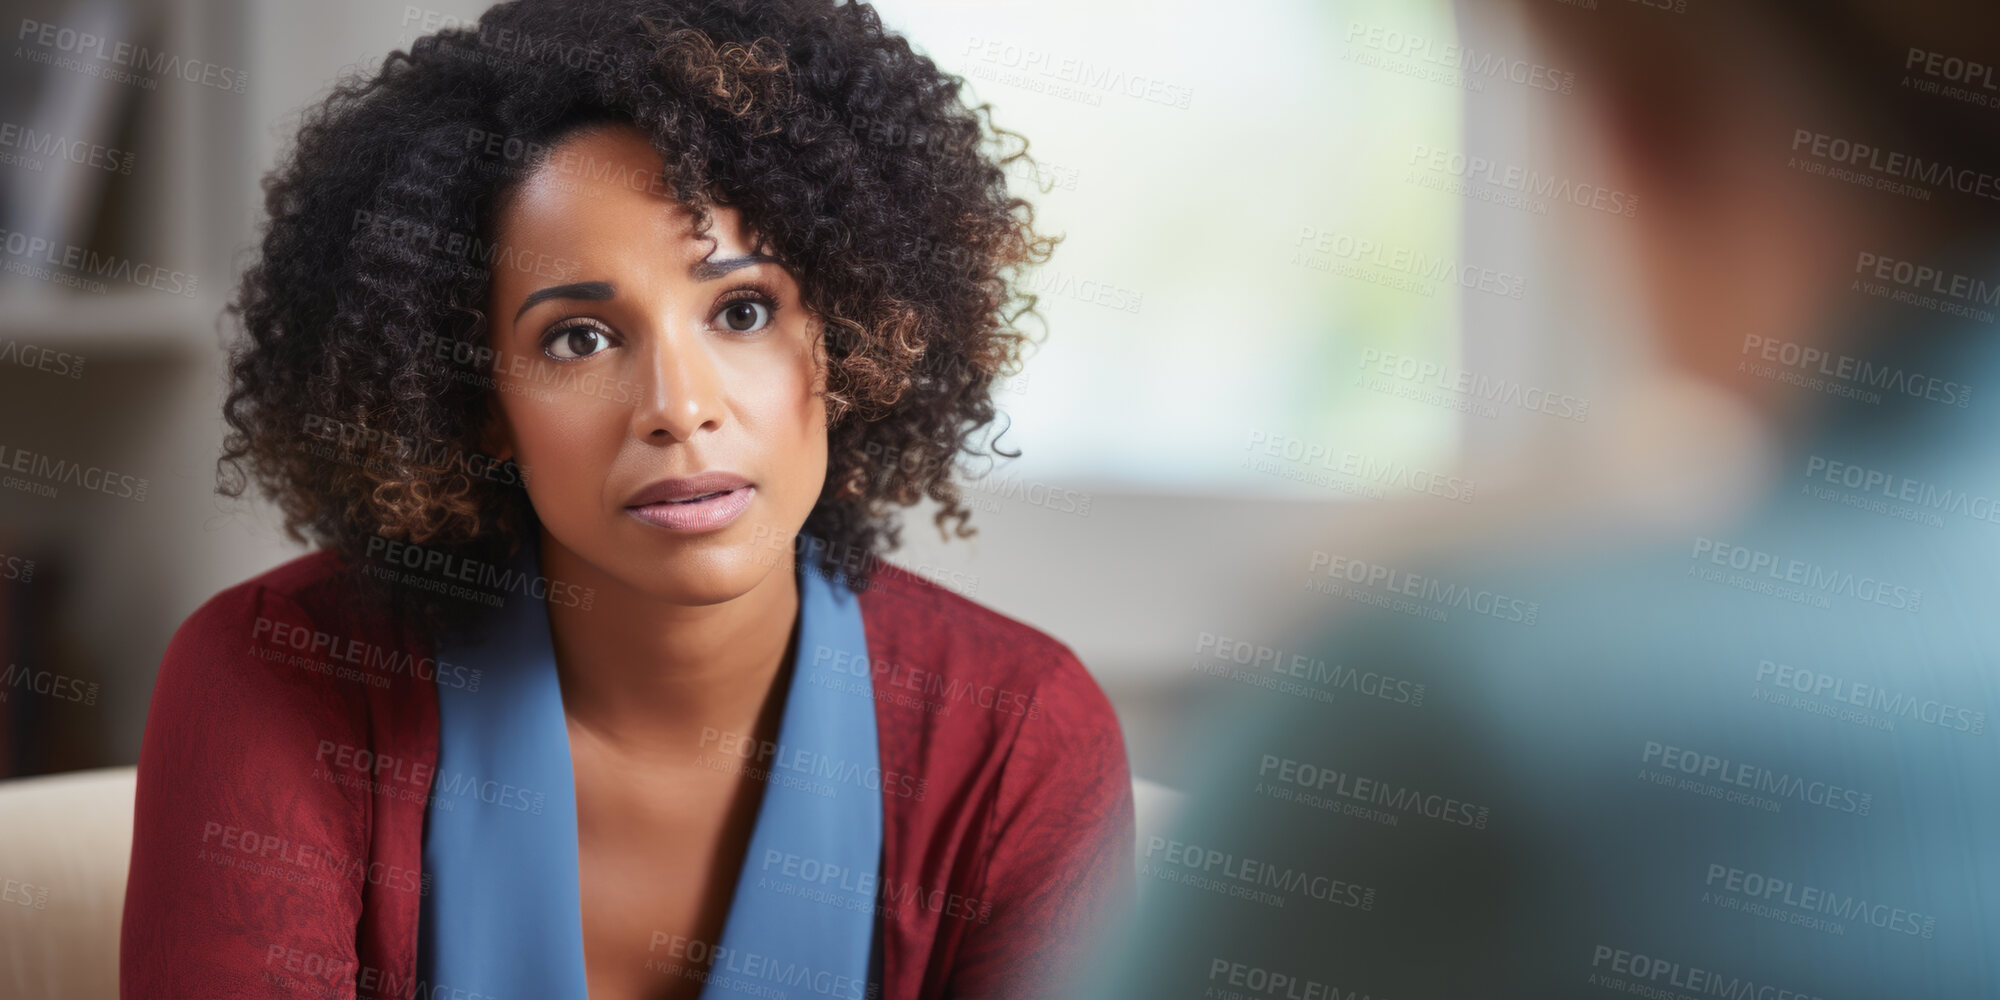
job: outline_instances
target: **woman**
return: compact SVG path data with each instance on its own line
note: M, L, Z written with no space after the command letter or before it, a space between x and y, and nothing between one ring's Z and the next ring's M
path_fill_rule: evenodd
M166 651L144 740L121 962L126 997L833 997L1051 996L1094 930L1131 892L1132 810L1124 747L1109 703L1063 644L874 558L896 542L895 509L927 497L968 534L951 470L995 417L989 384L1017 364L1027 307L1011 276L1050 252L1024 203L1009 197L986 130L946 76L856 3L513 2L390 56L379 75L336 88L267 186L271 224L234 307L249 335L234 357L224 472L248 472L321 550L221 593L188 619Z

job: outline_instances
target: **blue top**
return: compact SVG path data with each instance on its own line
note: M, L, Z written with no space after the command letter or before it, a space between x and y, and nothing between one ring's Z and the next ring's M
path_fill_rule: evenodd
M417 974L423 989L454 996L503 1000L585 1000L575 792L565 717L544 600L512 589L476 636L443 637L438 644L439 661L479 666L484 676L477 690L439 686L440 735L436 777L427 807L422 860L431 885L421 907ZM807 995L862 1000L874 973L874 887L879 881L883 823L873 697L854 698L855 676L830 674L835 662L865 662L867 645L858 601L844 583L801 569L797 644L777 745L754 754L721 744L706 749L764 777L766 789L720 942L659 941L649 969L706 980L702 997ZM538 541L531 540L509 568L539 579Z

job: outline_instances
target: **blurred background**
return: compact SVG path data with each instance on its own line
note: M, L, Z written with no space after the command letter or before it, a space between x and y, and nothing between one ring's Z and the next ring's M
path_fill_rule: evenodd
M1191 670L1203 635L1275 636L1297 567L1271 563L1362 504L1436 510L1478 502L1503 486L1499 473L1567 417L1443 388L1457 373L1536 382L1584 404L1614 378L1619 339L1600 327L1589 344L1565 344L1527 254L1586 212L1569 205L1504 203L1451 187L1468 150L1514 165L1556 155L1536 130L1547 111L1575 98L1562 67L1544 67L1532 83L1452 68L1459 33L1481 17L1440 0L1255 0L1219 18L1208 5L886 0L880 15L992 107L996 123L1027 136L1038 167L1013 178L1061 247L1032 280L1048 327L1022 372L998 387L1007 444L1024 454L973 484L976 539L941 542L926 510L912 511L898 562L1069 642L1117 704L1138 776L1173 786L1184 756L1173 735L1220 681ZM297 554L268 507L215 496L225 334L219 313L258 236L262 177L310 105L341 75L438 28L477 18L484 3L7 0L8 57L0 60L0 225L6 265L0 330L0 560L0 647L11 684L0 685L0 777L133 763L159 658L174 627L213 593ZM1491 26L1511 65L1533 61L1503 24ZM1440 379L1367 378L1397 364L1446 373ZM115 491L85 484L88 475L124 477ZM1476 348L1461 334L1470 316L1482 325Z

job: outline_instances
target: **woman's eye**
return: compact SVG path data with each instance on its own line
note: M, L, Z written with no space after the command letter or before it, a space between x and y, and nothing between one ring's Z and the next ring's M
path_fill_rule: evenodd
M551 357L563 360L572 360L588 356L609 345L609 339L599 330L589 325L577 325L555 331L550 335L545 350Z
M746 299L740 299L725 305L718 316L725 328L733 332L742 333L754 332L761 329L769 323L771 318L771 310L762 302Z

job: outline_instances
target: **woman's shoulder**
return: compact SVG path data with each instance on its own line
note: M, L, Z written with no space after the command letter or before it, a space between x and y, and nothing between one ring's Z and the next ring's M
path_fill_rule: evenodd
M877 703L912 708L936 725L952 725L970 718L994 723L993 729L1012 732L1026 724L1053 739L1079 744L1095 743L1122 756L1123 746L1116 716L1101 687L1068 645L1031 625L995 610L958 591L888 563L879 563L868 589L860 595Z
M244 615L280 604L317 621L354 617L355 608L351 599L354 590L337 555L329 550L316 550L289 560L215 593L184 620L182 629L204 629L233 624Z
M311 649L338 648L341 638L353 643L387 644L408 643L411 635L401 626L392 610L370 598L338 555L330 550L316 550L289 560L216 593L186 618L179 631L198 637L247 627L254 632L253 639L269 638L279 624L310 623L319 634L305 637Z
M233 695L270 701L282 698L319 707L362 709L370 690L394 687L395 678L367 668L397 656L407 656L406 641L390 616L360 602L335 553L321 550L300 556L215 593L181 623L167 645L155 689L156 713L163 698L192 715L239 700Z
M951 968L951 991L966 996L1051 996L1090 938L1076 929L1103 926L1131 897L1135 830L1130 768L1118 720L1101 688L1072 650L1058 639L937 583L885 565L861 596L884 770L917 776L914 794L885 798L885 885L943 887L938 898L966 901L965 907L897 909L897 937L931 947ZM947 918L972 914L978 923L955 929Z
M168 644L154 686L141 744L134 804L134 835L121 944L122 976L151 996L190 996L221 983L240 983L268 964L271 935L282 929L287 953L350 970L358 959L386 962L368 943L382 926L415 929L415 878L379 880L376 872L417 871L423 802L380 776L384 760L404 774L435 759L435 702L426 684L399 683L366 662L365 648L384 648L381 635L342 623L342 576L332 555L315 552L217 592L185 619Z

